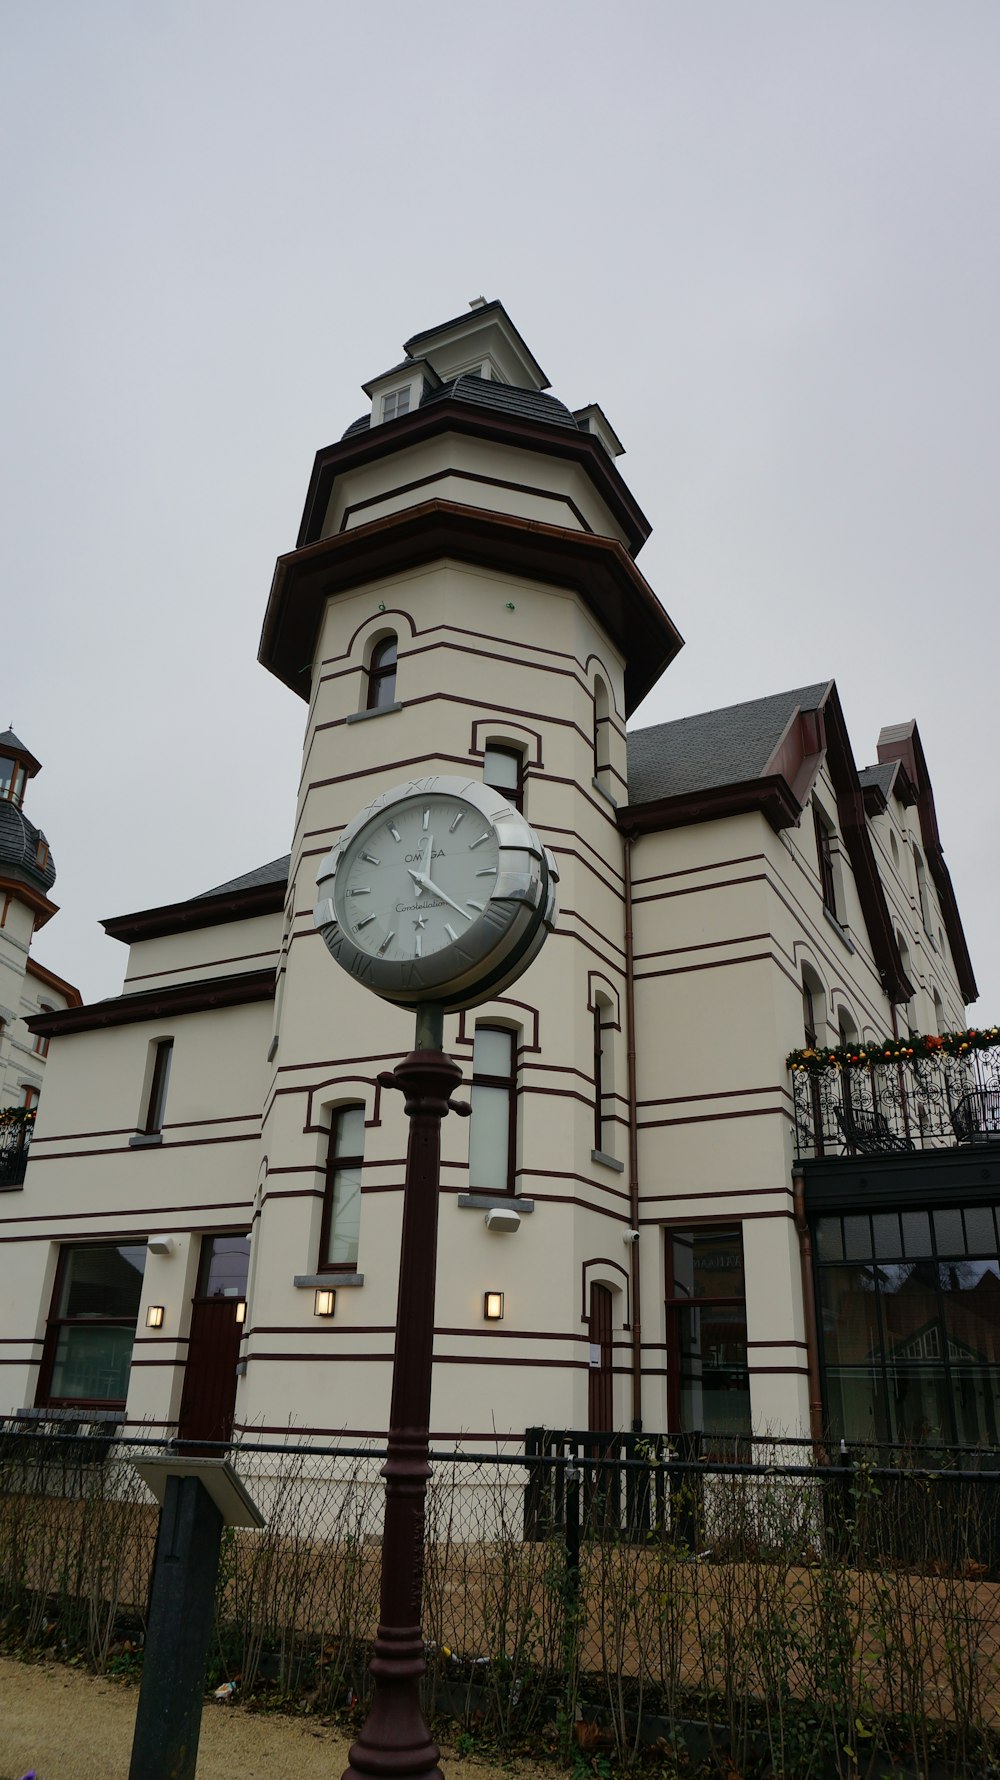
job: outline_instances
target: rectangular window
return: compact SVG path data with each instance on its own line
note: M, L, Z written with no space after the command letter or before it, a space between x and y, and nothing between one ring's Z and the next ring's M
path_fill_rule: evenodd
M131 1244L74 1246L62 1250L47 1337L41 1401L57 1404L98 1404L124 1407L146 1256L145 1242Z
M34 1053L38 1056L43 1058L47 1056L50 1042L48 1037L41 1035L36 1035L34 1041ZM46 1013L53 1011L51 1005L41 1002L39 1012Z
M484 752L483 781L506 797L519 811L523 809L523 760L519 750L487 743Z
M39 1088L25 1083L21 1089L21 1106L26 1110L31 1110L37 1107L39 1096Z
M382 420L387 421L401 416L409 411L411 396L411 386L407 385L403 388L385 395L382 404Z
M515 1033L506 1028L476 1024L473 1051L472 1112L469 1137L469 1189L499 1194L514 1192L516 1129Z
M834 918L839 920L837 904L836 885L836 877L832 849L832 833L830 825L818 806L814 801L813 809L820 879L824 907Z
M668 1358L668 1413L671 1429L722 1437L747 1435L751 1431L743 1252L740 1228L707 1226L668 1232L666 1294Z
M357 1265L359 1249L361 1193L365 1124L365 1109L362 1104L335 1109L330 1133L319 1264L321 1270L353 1270Z
M614 1035L613 1010L609 1002L597 997L592 1013L593 1029L594 1085L594 1149L606 1155L614 1155L615 1128L614 1113L613 1041Z
M164 1039L156 1042L145 1122L143 1126L143 1132L152 1136L162 1131L172 1057L173 1039Z

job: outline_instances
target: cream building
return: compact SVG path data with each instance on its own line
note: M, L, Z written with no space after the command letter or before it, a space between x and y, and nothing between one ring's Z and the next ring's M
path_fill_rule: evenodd
M52 1042L49 1080L22 1193L3 1200L2 1380L7 1409L84 1421L109 1416L206 1439L236 1429L372 1435L387 1425L406 1131L399 1098L381 1093L377 1077L410 1047L413 1017L378 1002L332 964L312 923L317 866L351 817L377 793L431 771L482 777L516 799L559 863L560 922L537 959L507 995L446 1022L446 1045L467 1073L473 1118L444 1122L432 1437L522 1438L527 1427L806 1432L822 1420L883 1414L828 1381L819 1344L809 1179L795 1165L788 1052L803 1042L803 1011L821 1039L962 1026L975 985L937 833L930 782L914 725L882 731L876 765L858 772L832 681L632 733L627 719L679 650L682 639L634 561L650 529L617 468L622 447L600 407L565 408L500 303L476 303L467 314L408 340L402 360L363 387L370 406L315 462L296 546L276 563L259 659L306 707L305 741L288 857L180 904L150 908L104 924L130 948L121 997L33 1021ZM831 1163L819 1163L827 1222L852 1210L829 1200Z
M57 874L46 836L23 813L28 784L41 769L39 761L9 727L0 737L0 1188L22 1182L32 1121L44 1080L49 1042L46 1036L30 1032L25 1021L33 1015L80 1005L79 991L30 955L34 933L59 911L49 896Z

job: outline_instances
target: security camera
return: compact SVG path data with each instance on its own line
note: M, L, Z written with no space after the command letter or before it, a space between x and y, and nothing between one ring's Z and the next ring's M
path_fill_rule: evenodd
M637 1229L630 1229L623 1234L623 1239L626 1244L633 1244L639 1241L641 1232Z

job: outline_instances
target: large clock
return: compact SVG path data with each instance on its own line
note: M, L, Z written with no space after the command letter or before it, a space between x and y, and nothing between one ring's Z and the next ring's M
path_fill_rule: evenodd
M319 868L314 919L333 957L362 983L387 1000L411 1007L430 1000L452 1009L473 1006L499 992L528 966L555 920L555 865L525 819L500 793L476 780L436 775L397 786L357 814Z

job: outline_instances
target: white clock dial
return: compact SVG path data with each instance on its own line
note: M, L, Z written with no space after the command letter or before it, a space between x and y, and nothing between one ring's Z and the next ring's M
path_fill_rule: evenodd
M395 802L386 812L372 818L349 843L338 866L334 899L338 919L346 937L362 952L386 962L425 959L462 940L483 913L497 881L500 852L495 827L467 801L433 792Z

